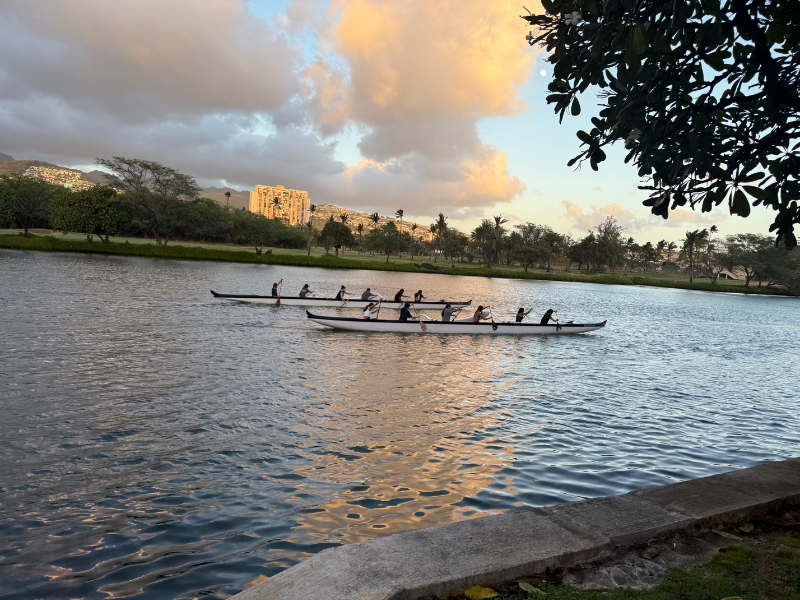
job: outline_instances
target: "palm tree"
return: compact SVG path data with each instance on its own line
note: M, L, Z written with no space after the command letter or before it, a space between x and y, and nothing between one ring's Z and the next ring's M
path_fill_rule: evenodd
M431 259L434 260L435 245L435 241L438 228L436 223L432 223L430 226L431 238Z
M310 256L312 242L314 233L313 224L310 219L305 225L309 236L308 241L308 255Z
M415 222L411 227L411 259L413 262L414 253L413 255L414 249L414 234L418 226Z
M442 240L444 233L447 228L447 217L444 216L443 213L439 213L438 218L436 222L436 226L437 238L439 242L440 251L442 246ZM436 262L436 256L434 256L434 262Z
M400 226L399 230L402 235L402 228L404 211L402 209L398 209L395 214L399 218L400 222ZM400 252L399 256L402 257L402 252Z
M671 262L671 256L672 252L676 250L679 247L673 242L669 242L666 247L667 252L668 256L668 262Z
M493 230L492 257L493 255L497 263L497 245L500 238L504 230L503 231L502 225L508 222L508 220L502 218L502 214L494 217L495 224ZM490 268L491 256L490 259L487 263L487 268Z
M230 191L226 191L224 194L226 198L226 208L229 208L230 202L231 193Z
M359 247L358 252L360 255L360 250L362 246L362 238L364 227L363 223L358 223L356 227L356 229L359 234Z
M314 213L316 212L317 206L314 204L310 204L309 209L310 215L309 219L313 222Z
M379 214L376 212L369 216L370 219L373 223L373 228L377 227L380 218Z
M683 242L682 250L688 259L690 264L690 282L693 282L693 274L695 259L695 251L704 244L708 237L708 230L706 229L701 230L687 231Z

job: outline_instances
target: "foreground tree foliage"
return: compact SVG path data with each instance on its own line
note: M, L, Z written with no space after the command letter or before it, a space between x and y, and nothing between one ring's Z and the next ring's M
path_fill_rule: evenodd
M639 187L652 193L643 203L666 220L670 209L688 205L708 212L725 201L731 214L748 217L752 206L764 205L778 212L770 228L789 249L797 244L793 226L800 221L800 141L800 11L797 0L541 0L547 14L522 16L536 29L528 34L528 43L547 47L554 70L548 99L562 119L568 109L574 116L582 112L578 96L594 86L605 101L591 131L578 131L582 152L568 164L587 161L594 170L607 157L603 147L622 141L628 151L625 161L633 163L647 184Z

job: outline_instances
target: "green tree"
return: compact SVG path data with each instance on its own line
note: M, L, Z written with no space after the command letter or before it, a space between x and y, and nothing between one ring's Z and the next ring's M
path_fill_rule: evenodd
M414 252L414 237L415 231L418 229L418 225L415 223L413 223L410 228L411 232L411 243L410 245L411 259L413 262Z
M455 228L448 228L444 234L443 243L443 254L451 259L451 266L455 267L455 258L462 259L466 253L469 242L469 238Z
M531 222L514 226L516 230L509 235L508 244L512 259L520 263L526 273L530 266L541 260L542 254L542 238L543 228ZM475 230L472 237L476 237Z
M50 203L56 198L61 195L70 193L66 188L48 183L40 179L17 174L0 176L0 195L6 216L9 211L13 212L14 218L19 226L23 228L26 235L35 222L46 220Z
M409 241L408 236L401 233L398 229L394 222L390 221L379 228L372 229L368 236L368 244L380 253L387 256L386 262L388 263L390 255L401 252L407 249Z
M170 237L179 227L185 216L185 201L198 198L200 190L193 177L179 172L158 162L114 156L110 159L96 159L96 163L109 169L112 173L105 176L109 186L125 192L120 199L133 207L134 215L142 224L144 229L153 235L158 245L166 245Z
M334 220L329 220L322 229L320 236L322 239L327 240L331 247L335 247L335 253L338 258L338 250L343 246L351 246L355 245L355 239L349 227L342 222L338 222Z
M103 243L109 243L109 235L116 235L123 229L132 223L132 211L129 205L123 203L118 199L116 190L107 186L95 186L90 188L71 193L61 194L52 202L50 214L50 225L55 230L66 232L79 232L87 236L87 240L91 241L93 235L98 235Z
M599 89L604 107L592 121L591 131L578 131L582 152L569 162L588 161L595 171L606 156L604 147L621 141L628 151L625 162L632 162L648 185L640 186L651 194L643 203L665 219L671 209L687 205L708 211L726 200L730 213L748 217L751 205L763 204L778 212L770 229L790 248L797 244L793 228L800 220L797 200L800 194L800 86L797 67L800 62L800 14L795 0L602 0L541 0L547 14L523 16L536 29L528 34L528 43L546 46L554 69L548 99L562 119L568 109L574 116L582 112L578 97L590 88Z
M226 191L224 194L224 195L226 198L226 208L229 208L230 206L230 201L231 193L230 191Z
M769 238L765 236L756 234L738 234L727 236L725 242L725 250L727 261L727 267L731 270L738 269L745 275L745 286L749 286L752 280L755 278L759 262L759 252L771 246L772 245Z
M597 233L595 237L596 242L594 261L597 268L608 267L613 273L618 266L624 262L625 250L624 242L622 238L622 233L623 229L612 216L608 216L605 221L596 228Z

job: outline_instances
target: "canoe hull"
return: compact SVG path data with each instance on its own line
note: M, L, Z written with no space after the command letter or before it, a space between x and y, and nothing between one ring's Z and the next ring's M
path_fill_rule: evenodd
M426 327L424 331L418 321L403 322L391 320L368 320L355 318L333 317L315 315L307 311L308 319L318 324L336 329L349 331L430 334L503 335L558 335L584 333L597 330L603 328L606 323L586 324L542 325L530 323L495 323L487 322L475 323L459 321L455 322L423 321Z
M343 305L343 301L330 298L296 297L280 297L280 306L300 306L365 309L371 302L358 299L349 300ZM274 305L278 302L276 297L269 296L221 294L211 291L215 298L244 303ZM472 300L466 302L432 302L412 303L414 308L420 310L441 310L448 303L454 308L471 306ZM381 308L398 309L405 303L384 300L381 304Z

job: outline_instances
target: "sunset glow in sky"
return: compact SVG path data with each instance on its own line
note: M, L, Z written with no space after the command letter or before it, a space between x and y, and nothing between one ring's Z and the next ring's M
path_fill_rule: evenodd
M17 158L34 158L90 170L94 158L118 155L157 160L197 177L201 184L247 189L256 184L279 184L308 191L312 201L389 215L402 208L408 218L428 225L440 211L456 226L468 231L485 217L500 213L514 222L533 221L579 236L611 214L639 241L680 240L685 230L717 224L722 234L749 231L765 232L774 215L758 207L748 220L728 216L726 209L707 215L677 210L666 222L649 214L634 168L622 164L622 149L612 149L598 172L568 168L565 163L578 152L577 132L595 113L593 97L583 98L580 118L566 117L562 126L544 100L552 71L543 51L526 45L523 0L218 0L138 0L132 3L103 0L5 0L0 7L0 150ZM531 10L541 11L538 2L526 3Z

